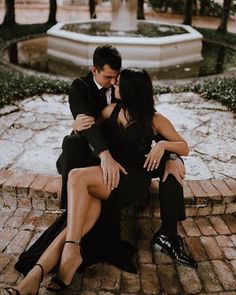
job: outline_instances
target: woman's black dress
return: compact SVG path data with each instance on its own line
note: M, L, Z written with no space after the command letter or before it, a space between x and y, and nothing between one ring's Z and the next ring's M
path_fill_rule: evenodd
M107 140L111 148L110 151L115 159L126 169L128 175L121 174L121 178L118 188L112 191L108 199L102 203L102 211L98 220L92 229L82 239L81 246L83 250L83 263L80 268L81 272L85 267L95 263L105 261L117 266L122 269L131 272L136 272L136 268L132 260L134 253L134 248L129 242L120 240L120 212L123 207L145 202L149 185L151 180L151 176L143 167L145 156L150 150L152 139L152 135L145 139L141 134L140 128L135 122L125 127L119 126L117 119L120 110L120 106L116 105L107 123ZM41 255L55 238L66 226L66 211L39 237L39 238L28 250L20 255L19 259L15 265L15 269L26 275L37 262Z

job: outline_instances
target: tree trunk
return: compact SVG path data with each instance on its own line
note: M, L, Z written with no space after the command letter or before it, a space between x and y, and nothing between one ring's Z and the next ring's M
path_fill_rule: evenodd
M200 6L199 15L204 16L205 14L206 4L207 0L201 0L200 2Z
M217 30L222 33L223 33L227 32L227 28L229 17L230 11L232 0L224 0L223 4L223 8L221 17L221 21L219 26Z
M2 24L2 25L10 27L14 26L16 24L15 19L15 0L5 0L5 15L4 20Z
M49 17L47 23L51 24L55 24L57 22L56 20L57 4L57 0L50 0L50 8Z
M18 56L17 43L12 43L7 49L8 53L9 61L14 64L17 65L18 65Z
M184 15L184 19L183 23L187 25L192 25L192 12L193 0L186 0L185 7Z
M144 0L138 0L137 13L137 19L145 19L144 10Z
M89 6L90 18L92 19L96 19L95 4L95 0L89 0Z

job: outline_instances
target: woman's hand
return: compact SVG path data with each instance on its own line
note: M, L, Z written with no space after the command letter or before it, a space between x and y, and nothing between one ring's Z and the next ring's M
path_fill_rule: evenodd
M72 126L74 131L76 132L80 132L84 130L88 129L94 125L95 123L94 117L85 115L86 114L78 114L75 120L74 121Z
M148 169L146 170L148 171L152 171L155 169L157 169L160 163L160 162L165 150L165 141L160 141L155 144L155 145L146 156L146 159L143 167Z

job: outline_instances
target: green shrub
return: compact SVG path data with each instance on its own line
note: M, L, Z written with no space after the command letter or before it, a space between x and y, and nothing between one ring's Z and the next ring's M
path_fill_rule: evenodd
M51 93L58 94L67 93L69 88L70 82L43 78L44 77L31 76L25 75L19 72L14 71L10 69L5 68L4 66L0 66L0 107L12 103L17 100L19 100L35 95L39 95L45 93Z
M204 98L211 99L215 99L219 101L224 105L225 105L231 110L236 113L236 78L223 78L221 79L216 79L213 81L207 81L203 84L199 86L199 91L198 91Z
M0 64L0 107L12 103L17 100L19 100L35 95L39 95L44 93L48 93L61 94L67 92L70 84L70 82L58 80L50 79L43 77L28 75L22 73L12 69L10 69ZM31 25L16 25L12 28L7 28L0 25L0 50L6 42L10 40L22 37L36 35L44 33L51 27L47 24L33 24Z
M169 87L155 86L154 91L156 94L171 93L190 92L188 91L194 92L199 94L203 97L207 99L214 99L220 102L224 105L228 107L229 110L236 112L236 78L218 78L214 80L206 80L201 83L197 82L198 83L191 83L184 85L178 85L173 87Z

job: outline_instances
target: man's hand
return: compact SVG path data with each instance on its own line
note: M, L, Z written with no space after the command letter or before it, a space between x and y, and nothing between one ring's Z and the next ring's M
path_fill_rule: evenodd
M181 185L183 186L183 180L185 176L186 171L183 163L178 157L176 160L171 160L171 159L166 162L164 176L162 181L164 182L167 178L169 174L172 174Z
M107 150L105 151L104 151L99 154L99 158L101 159L101 166L103 174L103 180L108 189L112 190L118 186L120 178L120 171L125 174L127 174L126 170L117 162L113 159L109 151Z
M79 132L90 128L91 126L95 124L95 122L94 117L85 115L86 114L78 114L76 118L73 123L73 129L75 132Z

